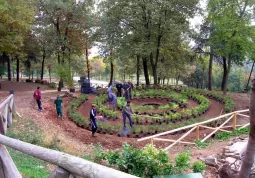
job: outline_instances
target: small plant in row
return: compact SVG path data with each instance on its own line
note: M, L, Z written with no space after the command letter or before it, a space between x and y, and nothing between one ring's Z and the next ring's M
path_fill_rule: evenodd
M171 90L182 92L181 91L189 92L193 92L194 93L203 95L213 99L224 104L224 110L226 113L234 111L235 107L235 104L233 100L229 96L225 96L222 94L217 93L212 91L200 89L190 88L181 87L175 88L176 87L171 87Z
M188 99L185 95L177 94L179 93L172 92L169 90L138 90L140 91L134 90L133 93L135 98L143 98L141 99L147 98L154 97L152 98L166 99L170 100L179 104L181 108L182 107L186 107L187 103L187 99Z
M78 113L78 110L79 106L87 100L87 95L81 95L81 96L77 98L72 100L71 104L69 104L68 109L68 117L70 117L73 121L76 124L81 127L85 127L84 128L88 126L89 124L88 120L90 119L86 118Z

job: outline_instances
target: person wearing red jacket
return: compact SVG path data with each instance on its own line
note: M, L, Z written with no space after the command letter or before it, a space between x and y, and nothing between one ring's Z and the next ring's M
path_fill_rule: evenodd
M38 111L41 112L42 112L42 106L41 99L41 95L40 86L39 88L38 86L36 91L34 91L34 95L33 96L36 101L38 105Z

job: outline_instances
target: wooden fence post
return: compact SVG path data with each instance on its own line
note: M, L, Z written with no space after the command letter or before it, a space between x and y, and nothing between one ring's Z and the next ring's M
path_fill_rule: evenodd
M236 128L237 116L237 115L238 114L234 113L233 124L233 129L235 132Z
M5 146L4 145L0 145L0 161L1 159L0 167L1 165L0 170L0 174L1 178L17 178L22 178L22 177L17 168L11 157L8 152ZM4 174L4 176L2 177L2 174Z
M196 129L196 141L200 140L200 126L198 125Z
M8 105L9 107L7 122L8 127L12 125L12 118L14 111L13 113L14 99L13 97Z
M150 139L152 146L154 143L153 142L153 138Z
M7 104L6 103L5 107L3 121L3 125L4 131L3 129L3 134L6 135L7 129L7 124L9 109L9 105Z
M71 174L66 170L60 167L57 167L48 178L69 178Z

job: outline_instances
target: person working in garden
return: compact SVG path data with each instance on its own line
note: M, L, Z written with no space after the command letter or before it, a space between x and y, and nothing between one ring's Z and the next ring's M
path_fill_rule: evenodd
M112 89L112 85L110 85L107 90L108 98L108 102L111 102L112 98L111 97Z
M133 87L134 89L134 86L132 82L130 81L128 82L129 88L128 87L129 95L129 100L132 100L132 92L131 94Z
M58 95L56 100L54 102L55 106L56 104L56 109L58 117L61 117L62 120L64 120L62 110L62 105L63 101L59 95Z
M37 88L36 92L35 90L33 96L37 103L38 107L38 111L41 112L42 112L42 105L41 98L42 98L41 94L40 87L37 87Z
M98 127L96 121L96 119L99 119L103 117L101 116L97 116L96 105L92 104L92 109L90 111L90 119L92 130L92 137L96 137L96 136L95 134Z
M126 128L126 118L130 119L129 120L130 127L132 127L133 123L132 122L132 117L130 116L134 115L133 108L132 110L130 103L132 102L128 101L127 101L126 105L124 105L122 112L123 120L124 128Z
M125 93L124 95L127 101L128 99L129 101L130 97L129 91L130 87L129 84L126 82L124 82L123 86Z
M114 93L110 93L110 97L111 99L110 103L112 106L114 111L115 111L117 102L117 98L115 94Z
M122 97L122 90L123 86L122 83L117 83L116 87L117 89L117 97Z

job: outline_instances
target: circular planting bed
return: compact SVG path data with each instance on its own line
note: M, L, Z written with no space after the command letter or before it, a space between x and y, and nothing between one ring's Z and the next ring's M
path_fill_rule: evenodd
M149 89L136 88L136 89L132 91L133 97L131 104L136 115L132 117L134 125L129 133L128 137L133 137L137 138L159 133L192 124L199 122L218 116L220 111L212 116L215 105L218 102L222 103L217 108L225 112L229 112L233 110L235 106L231 98L215 93L204 90L200 90L188 88L171 88ZM105 119L98 122L98 133L103 134L118 135L121 130L122 130L123 126L121 111L126 102L124 97L118 98L117 103L117 110L115 111L111 110L107 102L107 94L101 94L95 97L94 103L97 107L98 115L103 115ZM84 106L89 107L86 103L87 95L82 95L82 96L72 101L68 108L68 115L77 125L85 129L90 130L91 128L90 122L88 116L89 113L85 113L77 109ZM219 123L212 123L211 126L221 124Z

